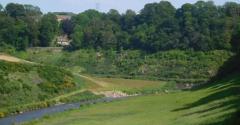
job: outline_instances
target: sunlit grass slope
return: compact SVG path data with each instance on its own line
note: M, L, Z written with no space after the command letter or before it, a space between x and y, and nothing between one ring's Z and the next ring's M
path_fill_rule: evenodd
M29 124L38 125L83 125L231 125L238 124L237 117L237 113L239 109L240 97L240 82L239 84L240 78L239 76L233 76L226 79L212 84L199 90L180 92L168 94L153 95L136 97L109 103L105 103L84 107L77 110L70 111L55 115L55 116L46 117L37 121L32 122Z
M129 93L133 93L151 91L158 91L169 89L174 89L175 84L170 82L159 81L141 80L126 79L118 78L104 78L88 76L82 76L83 79L84 77L85 83L85 88L95 92L108 91L121 91Z

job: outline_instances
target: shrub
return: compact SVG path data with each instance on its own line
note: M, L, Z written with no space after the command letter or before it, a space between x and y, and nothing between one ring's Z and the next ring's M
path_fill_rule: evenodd
M5 117L5 113L1 112L0 113L0 118L1 118Z

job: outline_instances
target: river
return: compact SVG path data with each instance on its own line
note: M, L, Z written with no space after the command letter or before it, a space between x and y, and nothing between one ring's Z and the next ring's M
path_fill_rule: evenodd
M12 115L14 116L9 116L4 118L0 118L0 125L9 125L18 124L29 121L37 119L44 117L42 116L50 115L72 109L77 109L82 105L97 103L102 102L108 102L119 99L123 98L124 97L119 98L105 97L104 98L96 99L97 100L84 101L76 103L72 103L66 104L56 105L46 108L36 110L22 113L23 114Z

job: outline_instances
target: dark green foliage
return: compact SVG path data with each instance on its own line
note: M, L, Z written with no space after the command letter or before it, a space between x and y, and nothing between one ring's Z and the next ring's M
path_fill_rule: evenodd
M10 16L16 18L20 18L24 16L25 16L26 12L23 5L19 4L11 3L7 5L5 9L6 9L6 13Z
M3 53L3 52L6 53L10 54L14 53L16 49L14 49L16 48L12 46L4 43L0 43L0 52Z
M231 43L233 47L232 48L234 51L239 52L240 52L240 24L238 24L238 25L234 31L232 35L232 40L231 41L233 42Z
M3 7L0 3L0 13L2 11Z
M170 2L162 1L161 2L148 4L141 10L140 14L136 14L134 11L128 10L125 14L121 15L115 10L111 10L107 13L101 13L91 10L82 13L74 17L72 22L75 27L71 36L73 40L72 48L78 49L82 48L107 49L112 49L116 50L125 49L138 49L150 52L155 52L174 49L193 50L199 51L222 50L222 49L229 50L231 49L231 42L233 47L238 44L238 31L239 13L240 5L236 3L232 2L227 3L223 6L216 6L213 2L209 1L210 2L199 1L194 4L185 4L180 8L177 9L172 6Z
M228 76L232 74L239 74L240 72L240 65L239 67L240 61L240 55L239 53L237 54L234 56L233 56L222 65L218 70L217 75L211 80L215 80L220 79L224 77Z
M43 17L41 11L39 7L34 6L30 5L24 5L12 3L8 3L4 10L5 11L0 11L0 43L1 45L6 44L12 46L16 48L16 50L24 50L29 47L38 46L48 46L52 45L54 39L58 31L58 23L55 15L53 14L45 14Z
M53 14L49 13L49 14L43 16L42 20L41 18L40 30L39 28L40 34L39 38L40 40L40 46L46 47L51 45L55 36L57 32L58 27L58 23L56 19L56 16Z
M160 1L162 2L146 4L144 8L137 14L131 10L127 10L125 14L121 14L116 10L112 9L107 13L101 13L95 10L88 10L77 15L62 12L42 15L40 8L30 5L24 5L11 3L6 6L5 11L0 11L0 42L13 46L18 50L24 50L28 47L37 46L42 46L44 47L53 46L57 33L62 32L68 35L72 40L71 44L68 48L72 50L76 50L82 48L92 48L97 50L101 49L114 50L119 50L136 49L148 52L156 52L174 49L202 51L219 50L231 50L238 51L239 45L239 15L240 5L233 2L228 2L222 6L217 6L212 2L199 1L194 4L184 4L181 8L176 8L167 1ZM59 26L55 14L72 16L72 19L64 20Z
M66 19L68 20L63 20L61 23L61 28L65 34L66 33L67 35L71 35L74 31L73 32L74 28L74 24L72 20Z

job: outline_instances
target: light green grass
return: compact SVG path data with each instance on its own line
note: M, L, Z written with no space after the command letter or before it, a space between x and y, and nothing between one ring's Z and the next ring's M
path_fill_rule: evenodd
M29 123L31 125L233 125L229 121L234 120L229 117L239 109L239 100L240 90L239 92L240 84L239 85L240 77L233 77L201 89L193 91L180 92L168 94L150 95L147 96L133 97L123 100L113 102L109 103L103 103L86 107L81 108L77 110L69 111L52 116Z
M93 91L110 91L114 90L121 91L132 91L136 90L153 89L158 89L162 88L166 86L167 82L159 81L140 80L125 79L117 78L105 78L93 77L80 75L85 79L86 88L87 88Z

